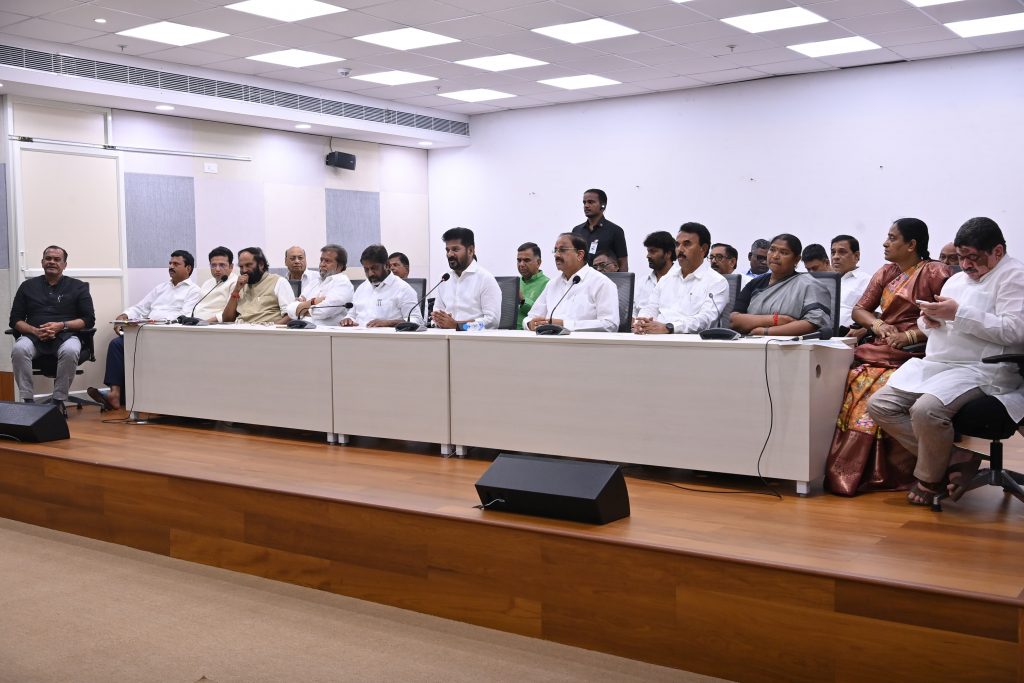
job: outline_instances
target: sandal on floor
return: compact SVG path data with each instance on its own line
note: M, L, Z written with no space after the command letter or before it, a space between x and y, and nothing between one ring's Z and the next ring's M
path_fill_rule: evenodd
M915 481L907 493L907 502L912 505L932 507L935 496L940 495L942 488L942 482L935 483Z
M113 405L99 389L95 387L88 387L87 394L91 399L101 405L101 412L112 411L116 410Z
M958 501L968 490L968 486L978 472L983 460L981 456L976 454L968 461L958 463L950 467L948 471L949 477L948 494L951 501Z

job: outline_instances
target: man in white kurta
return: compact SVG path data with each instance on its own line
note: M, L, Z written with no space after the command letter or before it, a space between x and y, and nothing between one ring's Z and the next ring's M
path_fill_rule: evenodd
M450 278L438 286L432 314L432 319L436 327L446 329L464 329L467 323L478 322L488 329L496 329L500 323L502 298L499 286L493 275L475 261L475 238L471 229L459 227L446 231L442 237L445 242L447 260L451 269Z
M667 275L678 270L676 259L676 241L668 231L656 231L645 238L644 245L647 251L647 262L650 269L642 276L638 276L634 287L633 308L632 315L637 316L654 295L654 291L660 281Z
M646 303L632 324L632 331L637 334L696 333L715 326L729 299L728 281L719 273L712 269L707 258L711 244L710 234L705 226L695 223L686 223L681 228L676 238L677 268L671 271L658 282L652 298Z
M388 250L381 245L372 245L365 249L361 257L361 262L366 278L355 291L352 308L341 321L341 326L392 327L406 320L422 325L423 321L416 292L407 282L391 272L388 263Z
M561 275L550 280L532 308L524 324L524 329L535 330L539 326L551 322L572 331L616 332L620 322L617 287L608 277L587 265L587 243L583 237L563 232L555 243L555 264Z
M919 483L907 499L916 504L927 504L927 494L937 492L945 479L953 449L952 417L968 402L987 393L1004 399L1014 421L1024 417L1024 406L1007 400L1023 381L1014 364L984 364L981 359L994 355L1024 352L1024 263L1006 255L1006 245L999 227L989 218L972 218L957 233L955 243L963 271L947 280L936 302L918 302L923 314L917 325L929 335L924 359L910 359L893 373L886 386L871 399L868 412L878 425L918 457L915 475Z
M213 249L208 256L210 272L212 277L205 281L200 288L200 301L190 315L210 323L223 322L223 310L227 304L228 298L237 280L238 276L234 269L233 260L234 256L230 249L219 245Z
M831 241L831 264L834 271L841 273L840 286L840 309L838 313L840 326L849 329L853 323L852 316L852 309L858 302L872 276L864 272L858 267L860 257L859 240L849 235L838 235Z
M347 261L347 251L339 245L329 244L321 249L317 281L308 288L305 293L296 300L288 304L287 311L289 317L296 320L304 318L309 319L318 325L335 326L347 314L348 309L344 306L353 300L353 286L344 271Z

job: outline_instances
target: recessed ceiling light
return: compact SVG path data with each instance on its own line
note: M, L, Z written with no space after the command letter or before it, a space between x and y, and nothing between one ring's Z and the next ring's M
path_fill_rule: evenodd
M244 0L244 1L226 5L225 8L286 22L293 22L340 12L348 11L346 9L315 0Z
M418 144L421 146L432 146L433 143L430 141L420 141Z
M93 22L100 24L104 24L108 22L105 18L97 18L93 20L95 21Z
M960 0L907 0L912 4L918 7L924 7L962 1Z
M1024 12L1006 15L970 20L946 23L945 26L959 35L965 38L984 35L996 34L1014 31L1024 30Z
M294 129L305 130L312 128L311 124L303 123L299 123L294 125Z
M439 93L440 96L467 102L477 102L514 97L515 95L494 90L488 89L472 89L446 93Z
M395 70L393 71L381 72L351 77L354 79L377 83L385 85L399 85L437 80L436 77L429 76L403 71Z
M740 29L752 33L758 33L827 22L827 19L801 7L790 8L720 19L721 21Z
M458 39L414 28L405 28L395 30L359 36L354 39L400 50L408 50L459 42Z
M637 34L639 31L599 18L533 29L534 32L574 44L617 37Z
M296 49L289 49L247 57L247 59L298 68L340 61L344 61L344 58Z
M120 35L178 46L185 46L227 36L229 34L176 23L163 21L117 32Z
M530 67L549 64L546 62L514 54L506 54L484 57L461 60L456 61L456 63L462 65L494 72Z
M165 104L160 104L162 105L156 105L155 109L161 111L172 111L175 109L173 106Z
M789 48L812 58L880 49L880 46L865 38L858 36L822 41L786 46Z
M619 84L621 82L599 76L587 74L589 75L583 75L542 80L537 82L544 84L564 89L571 90Z

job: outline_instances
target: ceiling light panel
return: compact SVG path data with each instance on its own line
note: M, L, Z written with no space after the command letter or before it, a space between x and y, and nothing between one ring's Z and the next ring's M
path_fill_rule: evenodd
M791 8L725 18L720 21L750 33L759 33L815 24L826 23L827 19L801 7Z
M532 29L531 31L556 39L575 44L631 35L636 35L639 31L599 18L593 19Z
M414 28L405 28L395 30L354 37L358 40L398 50L409 50L460 42L458 39Z
M945 26L963 38L1003 33L1024 30L1024 12L1012 14L978 19L946 23Z
M458 64L493 72L495 72L545 65L549 63L547 62L509 53L506 54L455 61Z
M607 78L591 74L583 75L542 80L537 82L567 90L574 90L620 84L620 82Z
M515 97L515 95L499 91L488 89L472 89L445 93L437 93L442 97L468 102L478 102Z
M386 85L402 85L437 80L435 77L397 70L355 76L351 77L354 79Z
M344 61L344 58L296 49L289 49L246 57L247 59L298 68L334 62Z
M911 4L920 7L925 7L942 4L946 4L954 2L959 2L963 0L908 0Z
M224 37L229 34L171 22L162 21L118 32L118 35L178 46L184 46Z
M226 5L225 8L285 22L293 22L346 11L346 9L315 0L244 0L244 1Z
M881 47L871 41L859 36L815 42L787 46L791 49L812 58L823 57L877 49Z

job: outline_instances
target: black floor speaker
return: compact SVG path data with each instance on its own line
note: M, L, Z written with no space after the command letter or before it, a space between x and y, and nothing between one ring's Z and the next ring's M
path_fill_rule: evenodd
M50 404L34 404L4 401L0 401L0 439L4 436L23 442L43 442L70 438L66 420L57 406Z
M513 454L500 454L475 485L482 504L489 510L499 510L597 524L604 524L629 516L630 510L627 488L619 465Z

